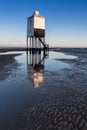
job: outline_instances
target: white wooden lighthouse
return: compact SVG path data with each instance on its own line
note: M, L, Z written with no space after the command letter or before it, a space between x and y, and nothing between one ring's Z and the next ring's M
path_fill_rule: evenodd
M33 15L27 18L27 50L29 48L33 49L31 48L42 48L40 47L46 48L47 46L47 44L45 42L45 18L44 17L40 15L38 11L35 11Z

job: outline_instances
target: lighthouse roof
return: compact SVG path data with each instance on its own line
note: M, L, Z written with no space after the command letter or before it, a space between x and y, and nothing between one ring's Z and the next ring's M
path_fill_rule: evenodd
M33 15L27 18L28 19L34 17L36 17L45 18L39 14L39 11L34 11Z

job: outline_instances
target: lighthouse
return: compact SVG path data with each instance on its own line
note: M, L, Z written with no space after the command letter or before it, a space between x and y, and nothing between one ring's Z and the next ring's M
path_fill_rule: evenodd
M46 44L45 39L45 17L41 15L40 14L38 11L35 11L32 16L28 17L27 20L27 50L28 48L32 49L43 48L44 49L48 47L48 44Z

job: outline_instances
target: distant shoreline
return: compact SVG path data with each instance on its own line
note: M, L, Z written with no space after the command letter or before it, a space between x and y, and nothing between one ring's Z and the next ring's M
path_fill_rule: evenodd
M87 48L51 48L53 47L49 48L49 51L53 51L62 52L68 52L81 53L87 53ZM22 48L24 47L21 48L17 47L19 48L15 47L10 48L12 47L6 48L2 47L4 48L0 48L0 53L12 51L27 51L27 48ZM35 51L38 50L43 50L43 48L39 49L34 49ZM29 48L28 50L30 50Z
M0 48L0 53L4 52L15 51L26 51L26 48L12 48L14 47L10 48L12 47L6 48L2 47L4 48Z

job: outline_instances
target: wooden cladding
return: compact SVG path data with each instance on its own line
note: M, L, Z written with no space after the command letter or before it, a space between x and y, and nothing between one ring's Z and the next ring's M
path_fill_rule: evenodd
M43 29L34 29L34 36L37 37L45 37L45 30Z

